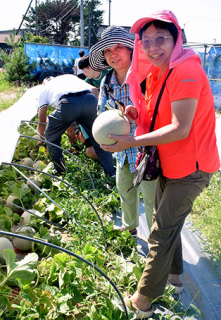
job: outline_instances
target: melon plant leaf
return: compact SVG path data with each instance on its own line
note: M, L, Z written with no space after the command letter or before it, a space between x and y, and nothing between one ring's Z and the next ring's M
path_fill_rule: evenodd
M0 218L0 229L8 231L11 231L12 223L11 218L5 215L1 215Z
M133 272L135 275L138 281L139 281L142 275L142 270L136 266L133 267Z
M6 281L15 282L17 278L22 284L26 284L31 283L31 282L34 278L36 275L34 271L33 270L38 264L38 255L35 253L31 253L25 256L25 258L20 261L16 262L15 263L16 256L15 252L11 249L5 249L3 255L4 258L6 262L7 268L7 272L6 277L3 282L0 283L1 287Z
M10 303L8 298L10 297L12 291L11 288L6 285L4 285L4 286L0 288L0 305L2 306L4 305L8 307L9 309L10 307ZM0 311L0 316L2 315L2 311L5 312L4 308L1 308ZM0 280L1 282L1 277Z
M21 200L26 194L30 193L30 189L28 188L24 188L23 185L17 186L19 185L13 185L11 186L12 194L13 195L19 199Z

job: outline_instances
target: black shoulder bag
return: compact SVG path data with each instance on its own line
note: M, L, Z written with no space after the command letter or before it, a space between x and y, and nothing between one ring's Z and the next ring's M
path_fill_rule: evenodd
M160 161L158 153L157 148L156 146L146 146L144 147L140 147L137 156L136 160L136 164L134 174L133 185L130 187L128 191L133 187L138 187L140 184L142 180L152 181L153 180L157 179L161 171ZM153 116L150 127L149 132L153 131L157 114L159 105L161 100L166 83L167 80L173 69L170 69L168 74L163 84L156 103Z

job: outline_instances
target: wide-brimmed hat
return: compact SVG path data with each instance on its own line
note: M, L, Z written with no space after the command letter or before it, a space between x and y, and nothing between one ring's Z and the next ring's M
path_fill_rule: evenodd
M108 65L104 56L104 50L113 46L116 46L117 44L121 44L126 47L132 49L133 49L134 45L134 41L131 39L129 34L123 27L117 26L109 26L102 33L100 41L98 41L95 45L91 47L89 55L89 60L91 68L95 70L96 71L105 70L111 67Z

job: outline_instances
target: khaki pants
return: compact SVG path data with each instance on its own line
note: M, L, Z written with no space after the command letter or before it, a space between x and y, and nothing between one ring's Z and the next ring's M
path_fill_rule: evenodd
M117 167L116 182L117 188L120 195L121 202L122 218L122 225L125 230L132 230L138 227L139 223L139 192L140 192L139 188L133 187L128 193L127 190L132 186L134 174L130 172L128 163L124 164L122 170L117 162ZM152 225L153 207L154 203L156 186L157 182L156 181L141 181L140 187L142 194L144 202L146 218L149 229L150 229Z
M138 292L151 298L156 298L163 294L164 290L169 274L179 274L183 273L182 249L181 242L181 231L186 217L191 211L194 202L196 198L209 183L212 175L198 170L192 174L181 179L169 179L162 176L159 177L156 192L154 222L148 239L149 251L146 261L145 269L138 285Z

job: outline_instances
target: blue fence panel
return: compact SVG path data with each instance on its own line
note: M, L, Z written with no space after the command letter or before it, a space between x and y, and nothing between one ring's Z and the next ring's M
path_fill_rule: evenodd
M83 49L87 55L89 50L86 48L74 47L70 46L54 45L46 44L28 43L24 43L24 51L29 60L30 63L34 62L38 63L35 72L34 70L35 75L39 75L43 72L47 70L60 70L66 73L74 73L74 63L76 58L79 58L79 50Z
M214 103L215 109L220 110L221 112L221 44L205 44L201 45L189 45L188 47L192 47L194 50L198 52L202 62L202 65L206 73L210 83L214 98ZM187 47L186 44L184 47Z

